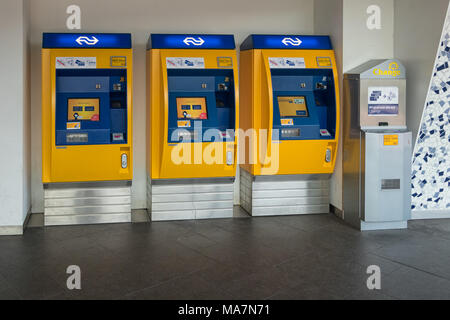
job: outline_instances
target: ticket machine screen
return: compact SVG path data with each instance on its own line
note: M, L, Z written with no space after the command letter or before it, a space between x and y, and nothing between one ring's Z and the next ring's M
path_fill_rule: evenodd
M99 101L98 97L93 99L68 99L68 122L73 120L78 121L100 121L99 106Z
M233 74L233 69L198 69L194 70L186 69L168 69L168 89L169 93L168 114L168 143L188 142L201 139L204 142L208 142L228 140L234 140L234 135L229 132L234 131L235 123L235 100Z
M185 119L198 120L196 119L207 120L208 118L206 104L206 97L176 97L177 105L177 111L178 119Z
M336 121L336 103L334 83L333 69L271 69L272 78L273 100L273 128L277 130L273 134L279 133L279 140L302 140L333 139L335 135ZM278 139L275 135L273 138Z
M284 97L280 96L277 97L279 108L281 118L282 117L308 117L308 111L305 96L288 96Z

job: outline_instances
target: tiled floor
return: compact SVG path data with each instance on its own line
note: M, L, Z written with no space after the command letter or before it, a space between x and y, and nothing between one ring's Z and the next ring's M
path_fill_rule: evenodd
M0 299L7 299L208 299L418 299L450 299L450 220L418 221L411 222L408 230L361 233L345 225L337 218L331 215L277 217L220 219L216 220L35 228L28 228L22 237L0 237ZM82 267L81 291L71 291L66 288L66 268L71 264ZM368 265L379 265L382 273L380 291L369 291L366 285Z

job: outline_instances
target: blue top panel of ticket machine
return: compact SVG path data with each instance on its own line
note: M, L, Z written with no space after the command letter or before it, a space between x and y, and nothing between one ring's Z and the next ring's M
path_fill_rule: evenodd
M151 34L148 42L147 49L235 49L234 35L216 35L194 34Z
M131 39L131 34L125 33L53 33L43 33L43 39L42 48L101 48L130 49L132 44Z
M300 49L309 50L331 50L332 48L331 42L329 36L321 36L299 35L249 35L240 46L240 51L255 49L293 49L302 50Z

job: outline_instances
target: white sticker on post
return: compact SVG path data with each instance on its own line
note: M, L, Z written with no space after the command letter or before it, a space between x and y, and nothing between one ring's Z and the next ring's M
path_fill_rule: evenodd
M205 68L205 64L204 59L203 57L166 57L166 67L169 69L201 69Z
M89 69L96 68L96 57L56 57L55 65L56 69Z
M298 69L301 68L306 68L305 62L304 58L293 57L295 58L287 57L269 57L269 66L271 69L290 68Z

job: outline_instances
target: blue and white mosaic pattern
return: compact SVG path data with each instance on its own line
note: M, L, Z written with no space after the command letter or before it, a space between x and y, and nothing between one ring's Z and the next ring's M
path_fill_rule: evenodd
M443 35L441 41L432 79L429 94L428 92L426 103L413 155L412 170L412 211L433 210L450 210L450 70L449 66L450 62L450 7L444 25Z

